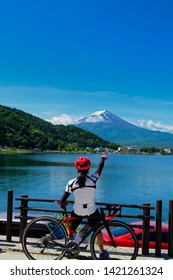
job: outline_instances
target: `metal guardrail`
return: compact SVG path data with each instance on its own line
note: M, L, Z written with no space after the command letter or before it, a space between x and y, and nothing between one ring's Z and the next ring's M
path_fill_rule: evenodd
M142 213L138 215L124 214L117 215L117 217L124 218L133 218L142 220L142 227L143 231L142 238L142 255L149 255L149 237L150 223L150 219L156 219L156 243L155 255L160 257L161 253L161 234L162 212L162 200L157 200L156 205L156 218L154 216L150 216L150 211L155 209L155 208L148 203L143 203L143 205L121 204L114 203L96 202L97 206L108 205L114 205L121 206L122 209L127 208L135 209L139 209ZM20 210L20 215L16 217L20 218L20 241L22 236L23 230L27 223L27 220L35 217L27 214L34 211L53 213L63 213L63 211L55 209L45 208L30 207L28 202L47 202L54 203L55 199L51 199L31 198L27 195L23 195L20 197L15 198L15 200L20 201L20 206L14 208ZM12 220L13 198L13 191L8 191L7 215L7 226L6 235L7 241L11 242L12 234ZM168 254L171 258L173 255L173 200L169 202L169 230L168 234L169 238L168 243ZM69 204L73 204L75 201L68 201Z
M154 217L150 215L150 210L155 208L151 206L150 205L149 203L145 203L142 205L119 204L113 203L97 202L95 203L99 206L108 205L113 205L120 206L123 208L134 208L139 209L143 211L143 214L138 215L134 215L124 214L117 215L117 217L125 218L129 218L142 219L143 223L142 224L143 231L142 238L142 254L146 255L149 254L149 237L150 219L153 219ZM59 213L63 213L63 211L61 210L45 208L29 207L28 202L50 202L54 203L55 199L44 199L30 198L26 195L25 195L15 199L21 201L21 205L15 208L20 210L20 216L17 217L20 218L21 222L20 223L20 241L22 238L22 234L25 227L28 219L32 219L33 217L32 216L28 216L28 211L35 211ZM69 204L73 204L75 202L73 201L68 201ZM69 213L71 212L70 210Z

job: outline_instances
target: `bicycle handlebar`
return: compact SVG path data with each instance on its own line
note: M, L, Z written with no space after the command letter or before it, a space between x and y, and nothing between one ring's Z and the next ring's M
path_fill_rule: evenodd
M107 206L103 207L100 208L103 213L104 213L104 210L108 211L108 214L111 215L116 214L114 213L120 212L121 214L121 206L120 205L116 206L118 205L105 205Z
M63 203L59 201L61 200L55 200L54 202L60 206L64 211L67 211L66 206L69 204L67 202Z
M104 207L100 207L101 212L105 213L104 212L104 210L109 212L107 213L110 215L116 214L114 213L120 212L121 214L121 207L119 204L118 206L113 204L111 205L107 205ZM55 203L59 205L65 212L67 212L67 208L65 207L69 204L67 202L63 203L59 201L61 200L55 200Z

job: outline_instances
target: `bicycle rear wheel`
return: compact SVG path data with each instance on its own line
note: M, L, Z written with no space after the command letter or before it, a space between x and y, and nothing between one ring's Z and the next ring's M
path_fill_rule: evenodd
M25 254L29 259L34 260L55 260L62 259L65 253L64 247L67 242L67 234L66 230L64 226L59 224L58 220L52 217L46 216L40 216L42 217L35 218L28 224L24 230L22 238L22 244L23 250Z
M91 252L93 259L104 259L100 253L102 253L101 252L98 245L98 237L97 235L101 233L102 237L102 242L104 245L104 250L108 251L107 252L106 256L107 255L106 259L113 260L132 260L136 259L138 252L138 243L137 238L132 227L125 223L120 221L110 221L109 223L109 227L111 234L108 231L105 226L106 225L101 225L94 233L91 240ZM114 241L111 241L111 236L112 236Z

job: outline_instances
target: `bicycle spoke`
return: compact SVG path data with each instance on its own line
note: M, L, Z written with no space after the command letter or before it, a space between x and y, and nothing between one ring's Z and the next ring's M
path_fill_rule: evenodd
M44 260L42 259L50 260L55 259L59 259L63 258L65 245L67 241L67 234L63 226L59 225L57 220L51 217L41 217L33 220L26 228L23 235L22 246L23 246L23 250L26 255L29 259Z
M103 225L95 232L91 241L91 252L94 259L99 259L120 260L126 260L135 259L137 255L138 249L138 244L136 236L132 228L128 225L122 222L116 221L112 221L109 226L110 230L110 232L106 229L105 225ZM104 258L104 254L101 254L101 250L100 241L98 241L98 236L101 232L102 238L102 244L104 248L105 252L105 256ZM111 241L113 236L114 241L114 245L113 242Z

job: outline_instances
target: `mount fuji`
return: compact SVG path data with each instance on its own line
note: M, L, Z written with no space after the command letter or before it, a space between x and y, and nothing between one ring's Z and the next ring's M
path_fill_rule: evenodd
M122 119L114 114L107 110L103 110L101 111L97 111L84 118L83 118L78 121L78 125L86 123L100 123L111 124L115 124L121 126L135 126L131 124Z
M154 131L147 129L142 128L132 124L126 121L114 114L107 110L103 110L90 114L90 115L79 120L75 125L76 126L91 132L97 135L106 140L120 144L122 146L130 146L135 145L141 147L151 146L163 148L173 147L173 134L158 131Z

